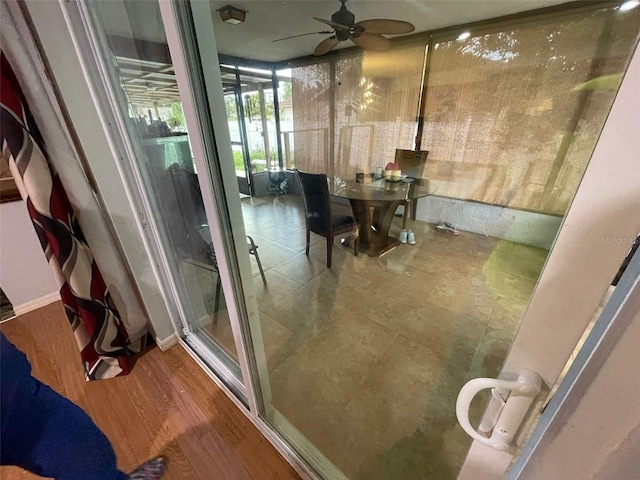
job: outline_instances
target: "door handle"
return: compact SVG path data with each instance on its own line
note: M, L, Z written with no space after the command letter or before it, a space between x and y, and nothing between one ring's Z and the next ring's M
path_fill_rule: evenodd
M542 382L541 378L537 373L530 370L522 369L517 374L517 378L513 380L486 378L479 378L471 380L464 385L460 391L456 403L456 415L459 423L463 430L475 440L500 451L513 451L513 440L533 401L540 391ZM481 433L472 426L469 419L469 410L472 400L483 389L492 389L492 398L484 418L491 417L481 423Z

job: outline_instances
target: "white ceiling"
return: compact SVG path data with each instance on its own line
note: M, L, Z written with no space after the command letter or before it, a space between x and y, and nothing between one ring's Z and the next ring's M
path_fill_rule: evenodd
M210 0L218 49L220 53L256 60L279 61L312 54L315 47L319 42L330 35L313 35L272 43L273 40L291 35L331 29L311 17L329 18L341 6L338 0L326 0L316 1L308 0L286 1L254 0ZM409 21L414 24L418 32L487 19L568 2L565 0L348 0L346 6L356 16L356 21L379 18L386 18ZM216 10L228 4L249 11L244 24L234 25L223 22ZM340 44L338 48L350 47L354 44L348 41Z
M291 35L331 29L325 25L312 19L314 16L327 19L341 6L338 0L303 0L283 1L261 0L211 0L210 4L218 49L220 53L248 59L267 61L280 61L303 56L311 55L316 45L329 35L313 35L272 43L273 40ZM347 0L347 8L355 14L356 21L378 18L387 18L409 21L414 24L418 32L487 19L568 2L564 0ZM109 1L97 2L107 33L166 43L159 10L155 2L140 1L134 2ZM249 11L243 24L233 25L222 22L216 10L227 4ZM338 48L353 46L352 42L342 42Z

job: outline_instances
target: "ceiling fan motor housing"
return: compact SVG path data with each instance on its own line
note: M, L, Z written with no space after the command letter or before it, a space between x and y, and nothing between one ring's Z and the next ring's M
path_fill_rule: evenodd
M341 8L330 17L332 22L351 27L355 24L355 15L347 9L343 1ZM336 39L340 41L345 41L349 39L351 32L347 29L336 29L335 31Z
M324 55L346 40L350 40L361 48L382 52L387 51L392 48L392 43L383 35L388 34L394 35L413 32L415 28L411 23L405 21L388 19L365 20L355 24L355 15L346 8L345 4L346 0L338 0L342 3L340 9L331 15L331 21L316 17L312 18L333 28L333 32L314 32L318 33L332 33L333 35L321 41L314 50L314 56Z

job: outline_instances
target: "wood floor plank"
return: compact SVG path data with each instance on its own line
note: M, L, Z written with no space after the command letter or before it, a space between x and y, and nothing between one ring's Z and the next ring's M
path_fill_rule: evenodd
M295 472L238 409L179 345L164 353L155 348L143 354L137 361L130 375L114 379L87 383L84 378L79 354L60 301L3 323L0 327L7 337L25 352L32 364L34 375L83 408L112 441L121 469L129 471L152 456L163 454L169 459L166 480L299 479ZM12 467L0 467L0 477L4 480L33 480L41 478Z
M167 372L167 376L174 376L180 379L184 387L188 389L195 403L205 412L212 423L230 445L234 447L240 444L244 439L248 428L255 430L253 426L249 424L243 414L227 396L213 383L203 371L193 372L188 367L194 360L182 349L171 349L166 355L165 365L169 368L171 373Z

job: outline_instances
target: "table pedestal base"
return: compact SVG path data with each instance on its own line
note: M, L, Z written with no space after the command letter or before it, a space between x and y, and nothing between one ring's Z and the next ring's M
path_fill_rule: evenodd
M360 200L350 199L351 204L355 219L358 223L359 233L359 250L371 257L378 257L382 255L395 247L400 243L398 239L389 235L389 229L395 212L400 202L398 201L386 202L382 201ZM351 238L347 238L342 241L343 245L347 246L351 243Z
M371 257L380 257L400 244L399 240L396 238L388 235L386 241L381 244L371 245L364 245L361 243L359 244L358 251L365 253ZM353 250L353 236L341 239L341 244L345 247Z

